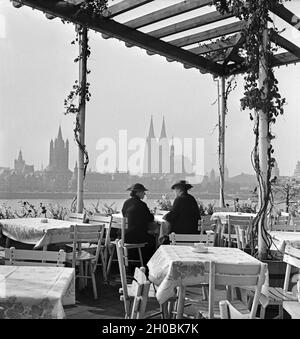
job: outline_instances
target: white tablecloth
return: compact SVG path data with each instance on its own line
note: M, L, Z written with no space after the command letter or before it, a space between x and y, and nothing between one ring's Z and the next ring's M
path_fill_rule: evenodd
M269 233L272 237L274 243L272 244L271 249L272 250L278 250L283 252L287 241L291 243L295 246L299 248L300 248L300 232L291 232L273 231L269 231Z
M208 247L208 253L197 253L193 252L193 247L189 246L183 246L161 245L156 251L150 260L147 264L149 271L149 280L158 286L156 295L158 300L161 304L165 302L174 295L174 288L182 284L187 286L199 284L203 276L203 266L205 262L214 261L218 263L237 264L241 265L241 273L244 264L262 265L260 261L246 253L236 248L214 247ZM266 286L269 284L267 279Z
M253 213L249 213L233 212L216 212L212 214L211 219L214 220L220 220L222 224L225 224L229 215L232 216L238 216L253 217L253 218L257 215Z
M70 238L70 226L74 225L74 221L70 221L53 219L48 219L48 223L41 223L42 218L17 218L15 219L0 219L0 228L3 234L9 238L19 242L35 245L35 249L52 244L67 243L71 241Z
M75 304L75 268L40 266L36 267L30 266L0 266L0 267L0 319L15 318L23 319L38 318L52 318L57 319L65 317L63 305Z

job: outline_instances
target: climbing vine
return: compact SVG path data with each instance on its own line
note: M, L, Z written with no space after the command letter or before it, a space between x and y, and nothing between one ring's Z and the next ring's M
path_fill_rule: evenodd
M234 74L245 70L244 83L244 95L241 99L241 106L242 110L248 109L255 112L254 114L250 113L250 119L255 121L254 128L255 144L252 154L252 163L255 170L260 188L261 195L260 200L261 202L259 210L253 224L250 234L252 254L256 255L259 225L262 232L261 235L268 251L262 255L268 255L272 243L264 224L271 195L271 173L275 160L273 156L274 152L271 142L274 137L272 133L271 126L276 123L277 117L283 114L285 102L285 98L282 98L279 92L278 83L270 63L275 51L265 33L269 22L274 24L269 14L271 8L289 0L213 0L213 3L221 14L231 13L241 20L245 21L245 26L242 30L241 35L241 45L239 51L240 56L243 57L243 64L233 66L228 66L229 74ZM266 114L269 132L267 137L268 143L268 163L267 180L263 177L260 165L258 143L259 137L259 110ZM265 71L266 76L264 81L260 83L260 74ZM275 27L273 29L277 31Z
M82 63L81 71L85 73L81 76L86 80L83 81L79 80L75 80L71 90L64 101L64 115L75 114L75 120L74 135L75 141L84 155L84 173L83 180L85 177L87 168L89 161L89 157L86 145L82 144L80 137L81 127L80 120L81 108L86 102L90 101L91 95L89 88L91 84L86 79L87 75L92 72L87 67L87 61L91 54L88 36L88 30L84 27L76 24L76 34L75 39L70 43L74 45L78 44L80 52L78 56L74 60L75 63ZM79 7L75 15L75 17L80 13L84 13L94 17L100 16L107 12L107 4L108 0L85 0ZM73 211L77 199L77 195L73 200L71 208Z

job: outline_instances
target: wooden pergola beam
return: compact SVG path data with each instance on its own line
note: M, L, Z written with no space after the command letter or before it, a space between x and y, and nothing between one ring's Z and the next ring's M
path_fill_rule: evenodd
M291 53L297 57L300 58L300 48L296 45L285 38L281 36L272 29L270 31L270 40L276 44L277 45L283 48L287 51Z
M144 15L124 23L126 26L137 29L169 18L173 17L177 15L186 13L190 11L204 7L211 4L213 0L195 0L187 2L186 0L179 3L153 12L149 14Z
M225 41L217 41L197 47L192 48L187 50L195 54L197 54L199 55L224 49L227 49L232 47L235 46L237 37L237 35L235 35L230 37L229 38L229 39Z
M238 22L237 22L222 26L202 32L194 34L184 37L173 40L168 42L173 45L179 47L187 46L193 44L198 43L223 36L231 34L236 33L242 30L245 25L245 23L240 21Z
M222 15L217 11L213 11L215 12L209 13L179 22L147 33L148 34L152 36L157 38L161 38L178 33L195 28L196 28L213 23L215 23L221 20L227 19L233 17L233 14L226 14Z
M120 2L115 4L108 7L108 18L112 18L113 17L124 13L134 9L138 7L142 6L153 1L154 0L124 0Z
M271 9L272 12L279 17L292 26L299 31L300 31L300 18L292 12L285 7L285 6L281 4L279 5L273 6Z
M44 12L48 12L65 20L111 36L149 51L180 62L188 66L196 68L204 72L208 72L218 76L223 75L225 71L223 67L203 57L194 54L153 37L137 30L134 30L113 20L100 16L96 18L78 11L78 7L68 4L68 6L56 6L57 3L50 0L17 0L21 3L30 7L35 8Z
M273 58L272 63L272 67L280 67L286 65L300 62L300 58L289 52L285 52L287 53L282 53L276 54Z

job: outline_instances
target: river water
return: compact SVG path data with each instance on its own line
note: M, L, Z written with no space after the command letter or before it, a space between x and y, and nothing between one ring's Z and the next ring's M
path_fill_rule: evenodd
M52 204L58 204L64 207L68 210L70 210L72 199L22 199L24 200L18 199L0 199L0 206L4 204L11 207L13 210L17 209L18 211L21 207L21 201L27 201L34 206L39 207L41 202L43 205ZM84 199L84 207L89 210L94 210L94 206L98 206L98 210L102 211L106 206L111 206L119 211L121 210L123 204L126 199ZM157 199L144 199L150 209L154 208L156 204ZM202 199L203 204L206 206L210 203L214 203L215 201L215 206L218 206L218 201L214 200ZM169 199L173 202L173 197Z

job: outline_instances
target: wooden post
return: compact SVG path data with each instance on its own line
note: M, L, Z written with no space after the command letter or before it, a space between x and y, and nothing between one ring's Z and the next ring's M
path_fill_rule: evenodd
M259 131L258 147L260 172L261 176L259 188L259 207L261 207L267 195L268 175L268 150L270 146L269 131L269 121L268 117L267 112L261 110L257 112L257 117L259 126L258 133ZM267 70L268 64L266 58L266 53L268 41L268 31L265 27L263 35L260 57L260 68L259 85L260 89L263 89L263 96L265 97L268 91L267 84L268 68ZM263 238L263 229L266 225L267 219L266 221L267 215L263 214L258 222L258 257L261 259L266 259L267 253L267 245Z
M87 28L83 26L81 34L79 32L79 52L81 57L79 61L79 83L82 89L86 88L87 62ZM77 194L77 213L83 213L83 195L84 191L83 187L84 175L84 153L82 149L78 146L78 171ZM79 102L79 125L80 123L79 140L81 145L85 146L85 118L86 104L85 91L82 91L80 95Z
M218 81L218 104L219 126L219 172L220 180L219 182L220 186L219 197L219 201L220 207L225 207L224 190L225 176L224 178L225 170L225 136L226 124L225 120L226 110L225 84L225 77L221 77ZM221 81L221 86L220 84Z

